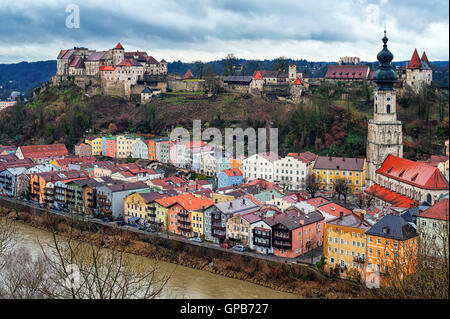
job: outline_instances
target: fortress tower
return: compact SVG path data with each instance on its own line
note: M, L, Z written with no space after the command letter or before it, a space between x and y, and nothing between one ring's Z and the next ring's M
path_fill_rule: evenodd
M114 66L118 65L120 63L124 60L124 49L120 43L120 41L116 46L116 47L112 49L112 61Z
M393 84L397 81L397 77L391 65L393 58L393 54L388 50L387 45L388 37L387 39L385 30L383 40L383 49L378 53L377 58L380 63L378 70L374 73L373 81L378 85L374 90L374 119L369 121L368 128L367 146L366 187L370 187L375 181L376 171L381 165L389 154L391 154L399 157L403 157L402 133L402 126L401 122L397 120L396 105L396 93Z

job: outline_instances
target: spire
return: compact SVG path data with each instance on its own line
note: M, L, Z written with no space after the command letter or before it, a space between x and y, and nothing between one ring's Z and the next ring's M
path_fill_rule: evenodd
M431 67L431 65L429 61L425 52L426 51L424 51L421 58L421 62L424 68L426 69L430 69Z
M382 39L383 45L383 49L377 54L377 58L380 64L379 68L375 73L373 77L373 81L378 85L377 89L386 90L393 90L393 84L397 81L397 77L390 62L393 60L393 54L388 50L387 45L388 39L386 35L386 29L384 32L384 36Z
M119 42L114 49L123 49L123 47L120 42Z
M419 56L417 50L418 49L415 49L412 57L408 66L409 69L422 69L422 64L419 58Z

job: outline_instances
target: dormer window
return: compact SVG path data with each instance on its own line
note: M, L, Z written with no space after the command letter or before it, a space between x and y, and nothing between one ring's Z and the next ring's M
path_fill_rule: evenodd
M418 174L416 173L411 179L411 181L415 181L416 177L417 179Z
M389 173L392 171L393 167L392 167L386 172Z
M402 177L405 171L405 169L403 169L399 175L399 177Z

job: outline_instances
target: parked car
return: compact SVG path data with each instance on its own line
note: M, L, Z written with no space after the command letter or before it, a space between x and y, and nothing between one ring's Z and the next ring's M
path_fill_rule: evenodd
M105 217L101 219L103 220L101 221L106 222L111 222L112 221L110 217Z
M156 232L156 229L154 227L148 226L150 227L147 227L146 231L149 232Z
M191 241L200 242L200 243L204 241L200 238L198 237L193 237L189 239Z
M219 247L226 248L230 248L231 246L227 243L223 243L219 245L221 246Z
M124 226L126 223L123 221L118 221L115 223L119 226Z
M232 250L243 252L246 250L245 246L241 245L236 245L232 247Z
M138 229L144 231L146 230L146 227L142 225L141 226L140 225Z

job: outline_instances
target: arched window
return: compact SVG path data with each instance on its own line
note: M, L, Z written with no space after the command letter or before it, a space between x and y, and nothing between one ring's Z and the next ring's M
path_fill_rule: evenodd
M387 104L387 113L390 113L390 104Z
M377 103L375 103L375 113L377 113Z
M427 202L431 204L432 202L432 198L431 194L427 194Z

